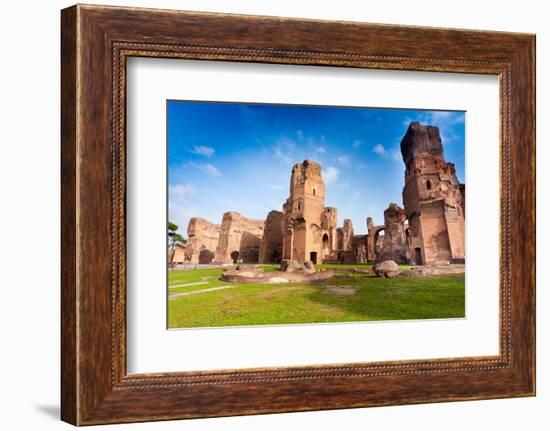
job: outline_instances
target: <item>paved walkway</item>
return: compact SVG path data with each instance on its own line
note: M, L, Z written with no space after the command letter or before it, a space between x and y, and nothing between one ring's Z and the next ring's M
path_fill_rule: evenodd
M184 287L200 285L208 284L208 281L203 281L199 282L196 282L184 284L174 285L169 286L169 289Z
M199 290L197 290L189 292L178 293L170 294L169 296L169 300L173 300L178 298L180 297L192 295L202 293L232 288L233 288L238 286L230 285L226 285L222 286L215 287Z

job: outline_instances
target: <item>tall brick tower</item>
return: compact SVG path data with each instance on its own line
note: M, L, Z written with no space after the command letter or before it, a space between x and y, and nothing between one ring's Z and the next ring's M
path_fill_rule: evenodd
M323 257L323 244L322 240L323 234L323 217L324 209L325 188L321 175L321 165L308 159L293 166L290 183L290 195L283 206L283 259L292 259L302 263L309 260L315 263L320 263Z
M417 122L412 122L401 142L401 153L406 167L405 174L405 185L403 191L403 202L409 226L407 234L411 259L413 263L426 265L442 262L463 262L465 258L465 186L457 180L454 164L445 162L439 127L421 125Z

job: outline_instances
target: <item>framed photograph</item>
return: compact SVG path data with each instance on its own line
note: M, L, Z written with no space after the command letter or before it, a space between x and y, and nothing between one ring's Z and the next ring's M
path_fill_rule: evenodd
M535 36L522 34L80 5L62 10L62 420L82 425L528 396L535 395Z

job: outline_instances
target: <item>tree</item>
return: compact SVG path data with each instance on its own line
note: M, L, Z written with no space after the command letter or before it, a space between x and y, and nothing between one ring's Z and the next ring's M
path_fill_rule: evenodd
M178 233L179 226L172 222L168 221L168 233L169 255L170 255L169 262L169 266L171 267L173 266L173 262L175 251L177 245L185 245L187 241L183 236Z

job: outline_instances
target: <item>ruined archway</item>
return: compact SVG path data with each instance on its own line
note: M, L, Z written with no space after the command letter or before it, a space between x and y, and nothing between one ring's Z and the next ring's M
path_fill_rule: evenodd
M201 247L198 258L198 263L201 264L211 264L214 258L214 252L213 252L205 247Z
M235 250L231 252L230 256L233 262L234 263L238 263L239 258L240 254L239 251Z
M324 257L326 257L330 255L330 242L329 237L327 233L326 233L322 236L323 256Z
M281 255L279 251L280 250L274 250L272 251L269 263L279 264L281 261Z
M377 255L382 251L383 247L385 230L385 226L384 226L377 229L374 235L374 247L375 255Z

